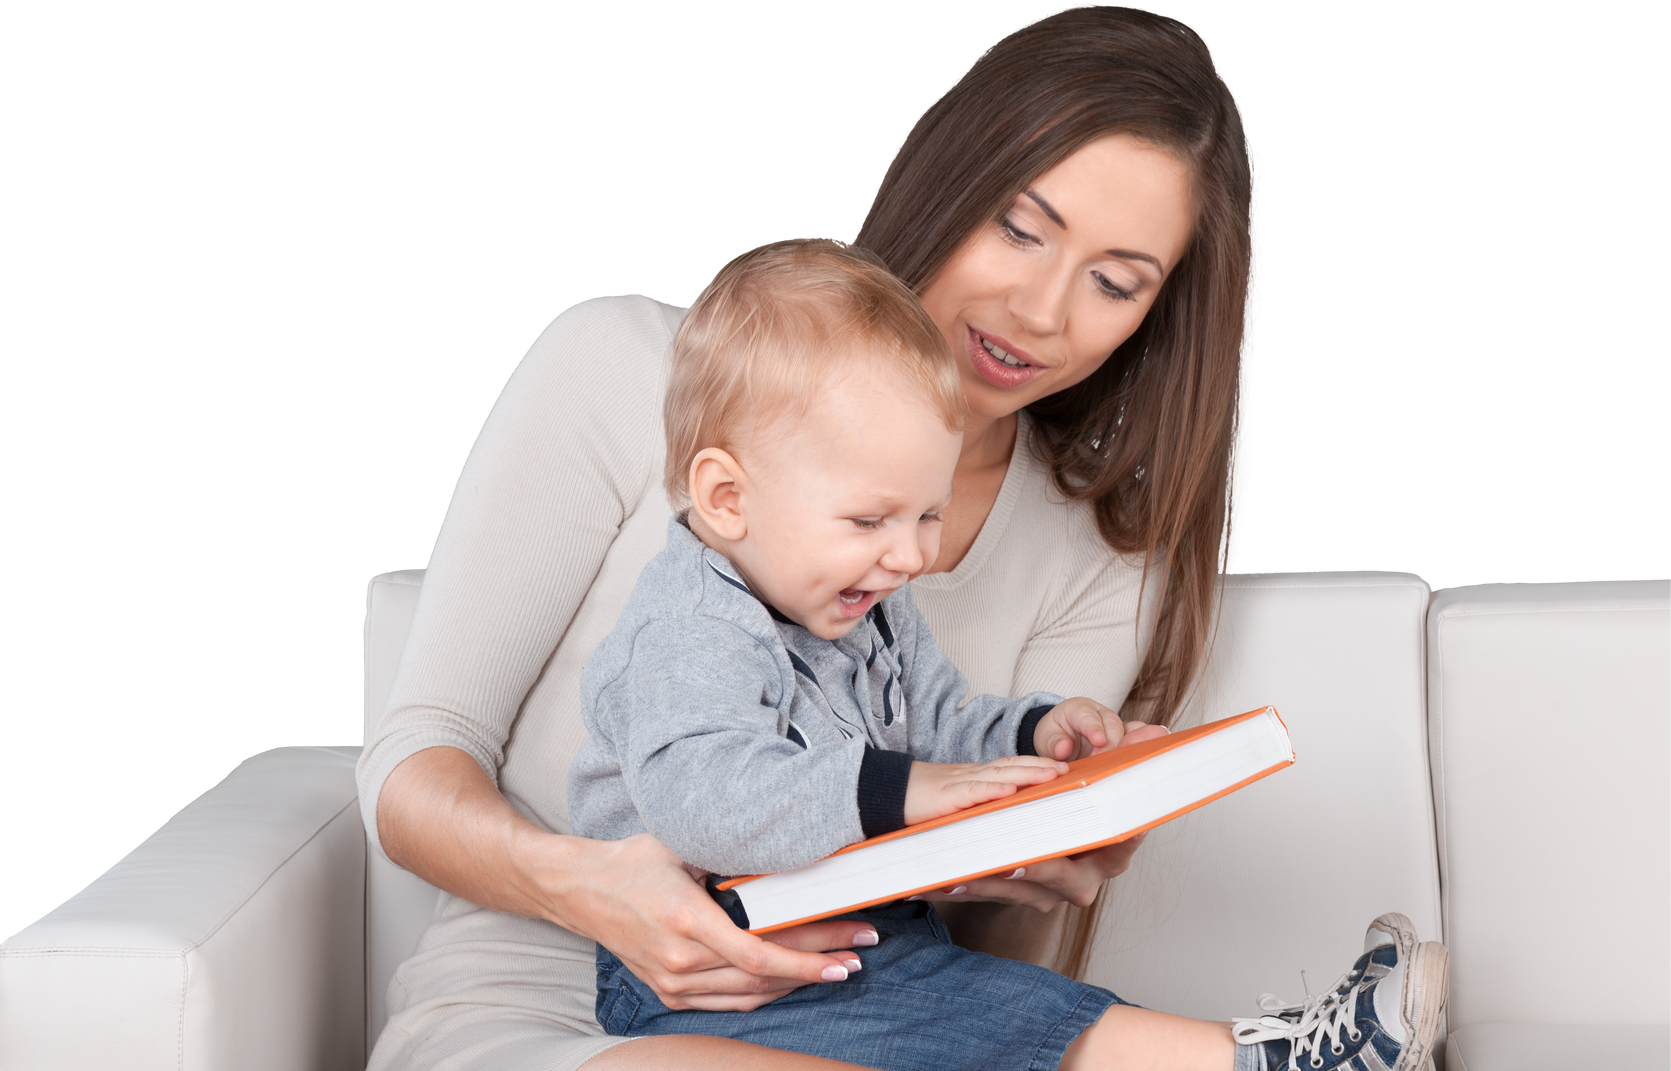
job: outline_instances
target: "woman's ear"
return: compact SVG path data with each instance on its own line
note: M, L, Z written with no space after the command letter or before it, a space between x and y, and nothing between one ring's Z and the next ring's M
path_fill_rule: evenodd
M717 448L705 448L697 453L692 461L689 473L689 486L692 508L706 527L720 538L728 542L740 541L748 533L742 500L748 477L732 454Z

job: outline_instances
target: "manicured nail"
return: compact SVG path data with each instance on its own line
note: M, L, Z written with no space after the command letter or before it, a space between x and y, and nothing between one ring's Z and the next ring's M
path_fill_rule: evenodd
M949 895L957 895L965 893L967 890L967 885L959 885L949 890Z
M1019 879L1025 876L1026 872L1026 868L1018 868L1013 872L1007 876L1007 880L1014 880Z
M924 898L920 895L914 895L907 898L907 902L916 901L920 901Z
M879 944L879 937L877 932L873 930L866 930L855 934L852 939L852 943L856 946L873 946Z
M843 961L850 972L856 972L862 969L862 963L857 958L849 959Z
M833 982L845 980L848 976L848 971L840 966L832 965L825 967L821 974L821 980L828 982Z

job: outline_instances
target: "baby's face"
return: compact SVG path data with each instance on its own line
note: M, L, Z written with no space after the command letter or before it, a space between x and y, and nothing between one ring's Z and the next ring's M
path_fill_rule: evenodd
M877 361L859 361L856 371L823 391L804 418L790 427L771 429L740 459L752 479L740 505L748 532L733 547L733 559L755 591L785 615L817 635L831 640L847 634L875 603L931 567L939 551L942 511L948 503L962 435L947 430L941 418Z

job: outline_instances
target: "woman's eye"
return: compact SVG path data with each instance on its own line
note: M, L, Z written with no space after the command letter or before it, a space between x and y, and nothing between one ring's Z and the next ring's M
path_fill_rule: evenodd
M869 530L879 527L882 522L881 518L850 518L855 525L861 529Z
M1093 271L1092 273L1098 284L1100 290L1106 295L1113 299L1121 301L1130 301L1134 299L1134 290L1123 288L1114 283L1100 272Z
M1015 226L1007 215L999 219L1000 230L1004 238L1012 244L1020 246L1028 246L1037 244L1037 239L1033 236Z

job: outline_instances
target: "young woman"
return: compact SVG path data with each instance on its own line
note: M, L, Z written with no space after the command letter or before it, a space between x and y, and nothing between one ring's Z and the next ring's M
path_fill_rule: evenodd
M1002 40L917 124L888 172L858 239L913 288L962 359L969 416L938 562L913 592L938 639L978 692L1086 694L1144 721L1168 721L1202 663L1223 536L1248 264L1249 171L1238 114L1200 39L1178 22L1134 10L1097 8L1064 12ZM669 510L660 483L663 357L683 312L640 297L589 302L565 313L540 337L507 386L471 453L438 540L390 703L360 762L361 804L380 851L447 892L415 955L398 971L372 1068L832 1067L830 1062L716 1038L643 1038L613 1050L593 1019L593 940L606 945L671 1008L749 1010L805 984L841 984L877 936L857 922L819 922L759 939L735 928L675 857L648 836L608 843L567 836L564 772L582 742L578 673L662 539ZM959 943L1021 958L1055 957L1065 974L1082 970L1100 886L1127 866L1133 843L951 890ZM1152 1034L1186 1065L1230 1070L1230 1033L1221 1023Z

